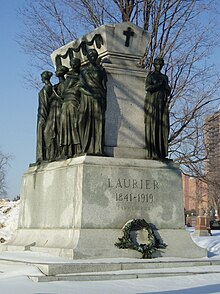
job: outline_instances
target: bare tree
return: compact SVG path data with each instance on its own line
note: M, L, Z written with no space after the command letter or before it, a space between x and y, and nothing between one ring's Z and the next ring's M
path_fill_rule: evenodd
M4 197L7 196L7 192L6 179L6 168L9 162L10 156L11 155L7 155L3 154L0 150L0 197Z
M18 37L18 41L25 53L31 56L31 64L40 69L44 66L52 66L50 58L51 52L76 38L76 25L78 24L73 21L71 14L67 7L63 7L63 0L36 0L32 1L27 1L25 6L20 8L19 13L22 18L25 28L24 32Z
M122 21L129 21L152 33L150 44L140 62L139 66L145 67L147 72L151 70L153 61L156 56L162 56L165 60L165 71L171 82L172 92L169 100L170 114L170 136L169 141L170 147L169 156L180 164L184 172L191 175L200 176L204 173L204 161L206 157L203 134L204 116L211 111L219 97L219 88L220 84L219 74L211 64L208 59L219 39L216 31L215 12L219 10L217 1L211 0L101 0L27 0L26 6L20 11L27 29L20 38L20 43L26 52L32 55L34 64L42 68L51 64L49 56L52 51L83 34L105 23L118 23Z

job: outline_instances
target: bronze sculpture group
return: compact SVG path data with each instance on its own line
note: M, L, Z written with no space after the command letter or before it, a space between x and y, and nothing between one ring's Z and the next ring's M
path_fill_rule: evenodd
M105 71L101 66L97 64L98 54L95 49L90 49L87 53L88 63L85 67L81 68L81 60L73 57L70 61L71 70L64 66L58 66L56 70L56 75L59 80L58 84L53 86L50 81L53 73L45 71L41 74L42 82L45 84L39 93L39 101L37 125L37 141L36 160L38 164L44 161L51 161L69 158L82 154L99 155L103 154L104 123L106 106L106 87L107 77Z
M58 84L53 86L50 81L52 73L45 70L41 75L42 81L45 84L39 93L39 102L37 128L37 162L50 161L69 158L84 154L93 155L103 155L106 102L107 86L106 88L107 76L104 68L97 63L98 57L98 52L94 49L88 49L87 54L88 64L82 68L80 59L74 57L70 61L71 70L64 66L58 66L56 70L56 75L59 80ZM145 116L145 130L146 152L146 158L151 159L163 159L167 157L168 153L169 120L168 101L168 96L170 95L171 89L168 83L168 77L160 72L165 62L161 57L154 60L154 70L147 75L145 86L146 93L144 106Z

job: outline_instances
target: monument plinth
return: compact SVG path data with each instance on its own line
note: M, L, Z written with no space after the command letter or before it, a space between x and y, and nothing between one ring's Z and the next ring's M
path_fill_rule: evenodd
M81 75L73 67L74 79L79 80L81 95L74 89L79 98L79 113L83 103L89 103L91 98L98 103L103 103L103 94L105 87L94 90L94 86L88 90L89 81L82 80L92 69L97 68L96 77L105 72L107 76L107 86L106 109L99 112L103 115L95 119L102 122L105 130L102 138L101 132L95 133L94 142L103 141L104 154L78 154L76 149L72 150L78 157L50 162L43 161L30 167L23 177L21 196L21 207L18 228L13 240L4 249L20 249L36 251L43 251L72 258L135 257L141 257L140 252L128 249L119 249L114 245L122 235L122 227L131 220L142 219L154 225L167 247L158 254L162 256L181 257L199 257L205 255L205 251L194 244L189 235L185 230L182 189L181 173L172 161L162 158L158 160L146 159L145 116L145 71L136 65L142 57L149 42L149 34L133 24L124 22L116 25L105 25L76 41L72 42L53 52L52 59L57 68L62 64L69 67L73 56L80 59L82 64ZM101 66L96 66L94 61L96 57L87 55L91 48L96 49ZM165 83L166 76L157 71L156 76L162 77L161 86ZM82 145L83 141L80 133L88 129L80 128L79 139ZM143 235L139 234L139 239L143 241ZM65 108L69 109L64 97ZM96 95L91 95L96 90ZM91 111L89 118L93 115Z
M21 193L22 199L17 233L14 240L10 246L15 245L15 249L29 248L29 250L49 252L71 258L135 257L141 257L140 253L133 250L117 249L114 244L122 234L121 228L130 219L144 219L155 225L164 242L169 246L161 252L162 256L185 257L199 257L201 254L184 228L184 222L180 172L170 160L165 162L150 160L124 159L105 157L81 156L81 157L30 167L28 171L24 174Z

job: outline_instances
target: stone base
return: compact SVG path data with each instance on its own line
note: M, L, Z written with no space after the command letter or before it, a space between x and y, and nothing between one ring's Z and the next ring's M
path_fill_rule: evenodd
M107 156L118 158L125 158L142 159L146 159L146 149L142 148L138 148L118 147L111 147L105 146L105 147L104 151Z
M137 251L129 249L118 249L114 244L122 235L121 230L101 229L97 230L93 229L88 230L84 229L79 231L73 230L54 230L24 229L22 230L18 230L13 241L5 245L0 246L0 251L28 251L49 253L56 256L62 256L69 259L83 259L106 258L142 258L142 254ZM192 240L189 233L185 230L162 230L157 231L162 239L168 246L164 249L160 249L152 255L155 257L170 257L193 258L205 257L207 254L206 250L197 246Z
M122 234L122 228L127 221L134 219L143 219L156 226L161 237L168 246L157 256L184 257L201 257L206 255L205 250L196 246L184 228L184 222L183 203L180 172L171 161L161 161L81 156L77 158L56 162L43 164L30 167L23 177L21 196L21 204L19 218L18 229L12 241L1 247L1 250L17 250L17 249L47 252L69 258L74 258L135 257L141 257L141 253L127 249L118 249L114 244Z

